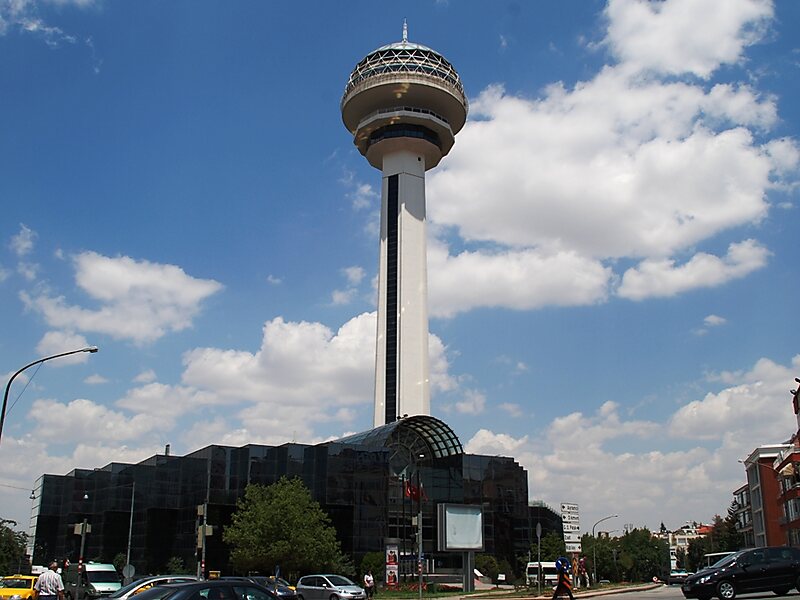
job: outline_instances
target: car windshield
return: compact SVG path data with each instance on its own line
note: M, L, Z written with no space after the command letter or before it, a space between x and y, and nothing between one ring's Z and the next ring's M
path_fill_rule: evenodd
M710 568L714 568L714 569L726 567L734 562L737 558L741 556L742 553L736 553L724 557L712 564Z
M351 586L355 585L354 583L345 577L341 576L333 575L328 577L328 579L333 586Z
M120 579L116 571L105 570L93 571L89 570L87 573L88 578L91 583L119 583Z
M24 578L5 578L0 581L0 587L11 588L32 588L33 579L29 580Z
M128 592L135 589L143 583L144 579L138 579L110 594L109 598L116 598L124 596Z

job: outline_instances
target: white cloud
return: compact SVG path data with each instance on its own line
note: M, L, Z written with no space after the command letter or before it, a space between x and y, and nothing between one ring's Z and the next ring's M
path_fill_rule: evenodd
M49 324L54 327L107 334L118 339L128 339L138 343L152 342L170 332L179 331L190 327L194 318L199 314L202 301L221 290L223 286L216 281L192 278L177 266L138 261L128 257L106 257L93 252L85 252L75 256L76 281L80 288L102 305L95 310L68 304L64 297L53 297L44 292L33 295L24 292L20 294L27 307L41 313Z
M272 285L279 285L282 283L282 279L271 274L270 273L267 277L267 282L271 284Z
M476 390L464 390L464 399L455 403L455 408L457 412L464 414L477 415L484 412L486 403L486 398L484 394Z
M37 352L42 356L46 356L58 354L89 347L90 345L84 336L70 332L60 331L49 331L43 337L37 345ZM56 367L83 363L89 361L90 353L78 353L51 361L48 364Z
M359 285L363 279L365 275L365 271L362 267L358 266L351 266L342 270L349 284L355 286Z
M283 441L293 431L302 439L311 435L314 423L329 421L347 421L354 418L353 407L371 406L373 401L376 313L365 313L351 319L335 332L319 322L288 322L278 317L265 324L261 348L256 352L207 348L198 348L184 354L183 383L192 389L206 391L216 402L238 405L250 430L262 435L283 435ZM436 336L430 335L429 344L432 393L454 389L457 385L447 372L448 365L444 346Z
M437 243L431 243L428 251L430 311L431 316L447 317L479 307L508 307L516 309L534 309L552 304L581 305L599 303L606 299L613 272L597 261L566 251L549 255L536 250L512 251L495 254L465 251L456 256L448 255L445 247Z
M768 0L672 0L668 2L652 2L640 0L610 0L606 9L609 26L606 42L620 61L632 69L675 75L690 73L705 79L720 66L741 61L746 47L758 41L763 35L773 15L772 3ZM702 28L702 34L698 35L698 28Z
M40 267L37 263L33 263L25 261L20 261L17 265L17 272L25 279L30 282L34 281L37 277Z
M544 424L529 436L516 437L482 428L465 445L466 452L513 457L528 470L530 497L542 499L552 505L567 501L580 503L584 532L598 518L614 513L620 514L620 521L653 527L663 520L670 526L678 526L686 519L709 522L715 512L723 514L731 501L731 492L745 480L744 469L735 461L759 445L782 442L794 432L795 425L787 387L800 367L800 355L796 355L787 367L762 357L748 372L724 373L714 378L731 386L679 408L665 424L624 419L617 404L607 401L593 414L575 412ZM685 448L668 450L675 438L683 439Z
M117 406L138 415L152 419L156 423L151 428L167 431L174 426L176 417L202 409L207 409L230 401L208 391L198 390L190 386L167 385L156 382L152 382L129 390L124 397L115 402Z
M734 439L761 440L757 443L779 443L784 441L792 434L791 409L787 385L791 383L800 366L800 355L794 357L791 367L783 366L765 358L760 359L751 370L743 373L728 372L716 375L710 379L727 383L731 386L716 393L709 393L701 400L695 400L680 408L670 420L669 428L672 435L691 439L710 440L717 439L722 435ZM787 417L789 422L783 427L777 425L785 420L781 417ZM748 453L751 448L744 447L742 454Z
M476 307L495 306L526 310L552 305L586 305L605 301L620 275L613 270L620 257L644 262L629 273L621 291L642 297L683 293L700 285L692 275L711 262L702 254L681 269L673 268L677 259L724 232L761 223L769 212L768 192L795 187L800 154L797 142L786 138L762 140L779 121L776 98L740 81L708 84L694 75L679 81L675 75L693 74L704 77L721 65L740 62L745 49L759 38L773 13L768 1L729 0L648 2L622 0L609 3L607 44L621 62L603 67L595 77L568 87L561 82L549 86L535 99L508 94L501 85L489 86L470 102L471 115L450 155L428 178L428 212L432 234L429 272L432 315L447 317ZM742 242L722 262L724 276L708 279L704 285L720 286L765 265L766 251L753 242ZM633 283L646 267L669 273L669 289L654 289L651 281L642 290ZM710 28L699 15L718 14ZM458 251L450 251L449 241L456 238Z
M712 314L704 317L704 324L709 327L713 327L720 326L726 323L728 321L723 317L716 315Z
M37 438L60 443L72 442L79 443L84 440L92 440L96 442L118 442L130 440L139 440L147 433L164 427L164 422L145 414L139 414L129 418L124 413L115 411L87 399L76 399L65 404L53 400L41 399L33 403L29 416L38 423L34 431Z
M466 453L475 454L513 456L523 448L528 442L528 435L518 439L506 434L497 434L485 429L480 429L476 433L467 443L464 449Z
M363 280L366 274L364 269L359 266L350 266L341 270L349 286L345 289L334 290L331 295L333 305L346 305L353 301L358 295L358 291L357 287Z
M357 295L358 291L352 288L342 290L334 290L331 294L331 301L333 305L346 305L352 302Z
M98 374L92 374L84 379L84 383L88 385L101 385L109 382L108 379Z
M3 0L0 4L0 36L5 35L13 28L25 33L37 36L52 48L58 47L63 43L74 44L77 40L76 36L67 33L58 27L46 24L37 14L39 2L35 0ZM93 4L95 0L48 0L57 5L73 5L79 7L85 7Z
M10 244L11 249L18 257L22 257L28 254L32 251L37 234L24 224L20 224L20 229L19 233L12 237Z
M524 413L522 408L519 404L506 402L499 404L499 408L505 412L510 416L516 418L523 416Z
M156 375L155 371L151 369L147 369L139 373L133 380L134 382L139 383L153 383L156 379Z
M731 244L725 257L721 258L705 253L697 253L685 264L676 267L674 259L650 259L643 261L636 267L626 271L617 292L619 296L633 300L640 300L652 297L667 297L698 288L714 287L731 280L740 278L765 265L770 252L754 240L746 240L740 243Z

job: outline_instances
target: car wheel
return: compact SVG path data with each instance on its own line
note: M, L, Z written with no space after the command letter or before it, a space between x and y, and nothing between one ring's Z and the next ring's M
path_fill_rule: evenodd
M304 600L304 598L302 594L296 594L296 600Z
M723 580L718 583L717 588L717 593L718 597L722 600L733 600L736 596L736 591L732 582L727 580Z
M790 592L791 588L789 587L783 587L785 588L780 588L772 590L775 595L782 596L786 595Z
M332 594L329 599L330 600L340 600L338 595L334 594Z

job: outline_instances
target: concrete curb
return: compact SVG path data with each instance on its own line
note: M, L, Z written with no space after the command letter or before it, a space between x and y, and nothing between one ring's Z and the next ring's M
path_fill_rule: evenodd
M662 587L664 583L653 583L621 588L616 588L605 590L595 590L583 592L573 589L573 594L576 598L587 598L640 591L646 591ZM458 600L474 600L482 598L491 598L501 594L508 594L509 590L498 590L485 593L460 596ZM534 595L528 596L514 596L512 600L535 600L545 598L551 598L552 594L544 594L539 596Z

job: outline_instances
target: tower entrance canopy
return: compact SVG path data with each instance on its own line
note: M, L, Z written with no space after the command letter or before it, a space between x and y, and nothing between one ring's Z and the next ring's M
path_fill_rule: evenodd
M450 427L442 421L429 415L416 415L399 419L391 423L360 433L336 440L337 443L356 444L378 449L385 448L390 451L390 468L393 476L409 478L421 461L463 455L463 448L459 439Z

